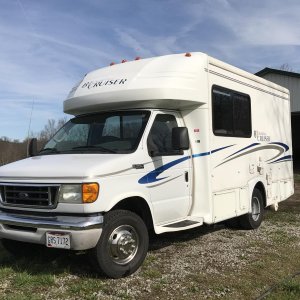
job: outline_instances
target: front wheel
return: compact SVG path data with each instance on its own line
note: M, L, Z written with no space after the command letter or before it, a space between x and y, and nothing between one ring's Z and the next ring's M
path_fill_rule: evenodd
M242 228L247 229L255 229L259 227L261 225L263 217L264 211L263 196L261 192L257 189L255 188L252 195L251 206L251 212L247 214L240 217L239 218L240 224Z
M104 217L104 221L102 233L97 245L90 253L91 258L94 263L96 262L96 267L99 271L112 278L118 278L127 276L135 272L143 262L146 256L148 249L149 240L147 228L145 224L141 218L133 212L124 210L115 210L107 213Z

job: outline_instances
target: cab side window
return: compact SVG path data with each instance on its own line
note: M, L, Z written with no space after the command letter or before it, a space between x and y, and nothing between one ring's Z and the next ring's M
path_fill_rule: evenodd
M176 155L183 154L182 151L172 149L172 128L178 127L176 119L174 115L164 114L158 114L155 119L151 129L147 140L147 144L149 155L153 156Z

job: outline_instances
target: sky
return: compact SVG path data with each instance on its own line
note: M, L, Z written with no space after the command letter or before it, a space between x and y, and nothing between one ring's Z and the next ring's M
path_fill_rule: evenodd
M254 73L266 67L279 68L285 63L295 72L300 72L300 0L145 0L0 0L0 137L5 136L14 139L22 140L27 137L29 131L34 134L42 130L49 119L57 120L68 116L63 114L63 102L71 88L88 72L108 65L112 62L119 62L123 59L131 60L138 56L144 58L175 53L200 51L250 72Z

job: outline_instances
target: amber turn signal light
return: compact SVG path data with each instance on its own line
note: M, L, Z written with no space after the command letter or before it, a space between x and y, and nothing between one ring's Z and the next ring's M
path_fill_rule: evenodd
M85 203L92 203L96 201L98 197L99 191L99 187L98 183L84 183L82 186L82 202Z

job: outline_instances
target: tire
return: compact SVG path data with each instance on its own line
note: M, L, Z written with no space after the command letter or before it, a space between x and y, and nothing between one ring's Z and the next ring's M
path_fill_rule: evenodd
M29 243L12 240L5 239L1 239L1 243L4 249L12 255L18 258L30 257L30 258L42 256L44 248L42 245L33 244Z
M256 187L253 191L251 202L251 212L247 214L240 217L239 216L239 220L241 227L241 228L249 230L256 229L261 225L263 219L264 211L264 205L263 196L261 192Z
M93 264L99 272L111 278L118 278L125 277L135 272L142 264L147 254L149 242L147 227L141 218L133 212L124 210L114 210L107 213L104 217L103 229L99 240L95 248L91 250L90 255Z

